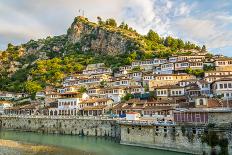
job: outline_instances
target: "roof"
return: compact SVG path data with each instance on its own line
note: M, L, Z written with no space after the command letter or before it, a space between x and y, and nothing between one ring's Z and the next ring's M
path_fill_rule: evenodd
M83 110L102 110L108 107L107 105L102 105L100 106L88 106L83 108Z
M139 114L141 113L135 112L128 112L125 114Z
M178 85L163 85L165 86L160 86L156 87L155 85L155 89L178 89L185 88Z
M80 104L94 103L97 102L106 102L110 100L111 100L113 99L105 98L91 98L93 99L89 99L82 102Z
M221 81L232 81L232 78L222 78L220 79L213 82L213 83ZM232 76L232 75L231 74L231 76Z

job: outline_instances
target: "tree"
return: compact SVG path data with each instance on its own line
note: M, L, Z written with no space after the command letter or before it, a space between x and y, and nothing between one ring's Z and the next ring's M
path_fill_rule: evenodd
M134 96L132 94L128 93L121 99L124 101L128 101L130 99L134 98Z
M156 43L159 43L160 39L159 35L155 32L153 30L149 30L149 31L146 37L147 39L152 41Z
M98 16L97 18L99 26L100 25L104 25L104 22L103 22L101 17Z
M116 22L113 18L110 18L106 20L106 25L112 26L113 27L117 27L117 23Z
M201 51L203 53L207 51L206 48L205 44L204 46L203 44Z
M84 93L88 90L83 86L81 86L78 91L78 92L83 93Z
M41 91L42 89L41 85L37 82L35 81L27 81L25 85L25 90L30 94L35 94L37 92Z

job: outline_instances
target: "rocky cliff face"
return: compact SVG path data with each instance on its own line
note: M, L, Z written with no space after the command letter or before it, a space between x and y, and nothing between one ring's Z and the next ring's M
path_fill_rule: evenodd
M76 17L73 23L69 29L68 32L68 41L74 43L78 43L81 47L81 51L86 51L90 50L102 54L114 55L126 53L131 51L131 47L136 47L138 46L136 42L131 38L127 37L123 35L119 32L115 30L111 29L107 29L104 27L99 26L94 23L91 23L86 19L82 17Z

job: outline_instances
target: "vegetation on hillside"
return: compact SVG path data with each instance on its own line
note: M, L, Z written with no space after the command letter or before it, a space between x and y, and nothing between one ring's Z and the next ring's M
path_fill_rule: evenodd
M82 41L74 44L68 41L68 36L71 30L72 29L68 29L67 35L55 36L37 40L38 41L32 40L19 46L15 46L9 43L7 50L0 52L0 90L14 91L17 92L25 91L31 93L42 89L47 85L59 86L63 78L67 75L80 72L84 69L86 65L94 63L105 63L107 67L112 67L115 72L121 66L130 64L135 60L141 60L153 58L166 58L172 55L191 54L191 50L206 51L206 47L204 45L202 48L189 42L184 42L183 40L174 38L170 36L166 37L162 37L152 30L151 30L145 35L141 35L125 23L117 24L114 19L108 19L104 21L98 16L98 23L93 23L82 17L75 17L74 23L79 20L92 27L98 27L106 31L106 33L117 33L135 42L134 46L126 46L128 52L114 56L98 53L95 51L82 51ZM89 35L90 39L94 39L94 36Z

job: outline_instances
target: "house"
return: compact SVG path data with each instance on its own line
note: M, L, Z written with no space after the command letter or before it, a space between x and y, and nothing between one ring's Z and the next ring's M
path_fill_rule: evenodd
M138 113L143 117L150 117L158 119L166 119L171 117L172 113L172 112L177 105L171 101L165 100L160 101L158 100L151 101L145 100L135 99L131 99L125 102L121 103L120 103L113 107L113 113L118 115L121 116L125 115L130 112L134 112Z
M174 99L176 97L180 97L185 95L185 88L177 85L165 85L163 86L155 87L154 92L155 92L155 96L159 99Z
M33 104L28 104L20 106L14 106L8 107L4 109L4 113L8 115L36 115L40 113L40 108L42 108L40 103L31 103Z
M161 74L173 74L175 69L174 63L172 63L168 62L170 63L165 63L160 65L161 69Z
M121 102L121 98L125 96L126 94L126 87L120 86L112 86L114 87L105 88L105 89L106 98L110 98L115 102L113 103L117 103Z
M204 73L204 77L207 77L212 75L215 76L223 76L232 75L232 71L207 71L205 72Z
M232 111L231 109L223 108L192 108L190 109L178 109L175 111L174 112L174 122L180 124L202 124L200 125L213 124L220 125L224 124L228 124L232 123L231 119L230 119L232 116Z
M0 115L4 114L4 110L13 106L13 103L9 101L0 101Z
M177 73L181 73L182 71L182 73L188 68L189 68L190 63L187 61L177 61L179 62L175 62L174 65L174 71Z
M105 67L105 64L103 63L98 63L96 64L91 64L87 65L87 66L85 70L83 70L83 74L85 75L100 74L112 74L112 70L109 68Z
M215 81L225 78L232 78L232 75L208 75L207 77L203 77L205 78L203 79L209 83L213 83Z
M204 65L203 67L203 61L196 61L190 62L189 60L189 68L194 69L192 70L197 69L203 69Z
M110 108L111 109L113 105L113 101L112 99L104 98L90 98L92 99L88 99L83 101L79 103L80 107L80 111L81 115L86 116L96 116L103 115L110 112Z
M183 80L193 79L197 79L196 78L194 75L186 74L157 74L155 75L154 76L154 80L150 80L149 83L149 90L152 91L154 90L154 87L157 87L165 85L174 85L179 84L177 83Z
M219 71L231 71L232 69L232 58L228 58L222 57L224 58L219 58L215 59L214 63L215 63L216 70Z
M126 115L126 120L139 120L140 118L140 113L136 112L127 112Z
M196 83L200 89L201 93L201 95L208 96L212 95L211 94L211 90L210 83L204 80L197 80Z
M15 93L7 92L0 92L0 100L10 100L15 98Z
M212 85L212 91L214 96L219 97L220 97L225 100L232 100L232 78L224 78L213 82Z
M148 85L149 85L149 82L150 80L154 80L154 74L151 72L145 72L144 74L143 72L142 80L143 80L142 84L143 82L143 86Z
M199 80L195 79L188 79L186 80L182 80L178 82L178 85L182 87L184 87L197 82Z
M61 115L77 115L80 109L79 103L83 101L84 100L88 99L89 97L86 93L72 92L67 92L60 94L61 96L62 97L58 99L58 104L56 108L50 108L49 111L49 115L56 115L54 114Z
M58 101L58 100L61 96L59 92L48 92L47 94L46 92L45 99L45 105L47 105L52 102Z

